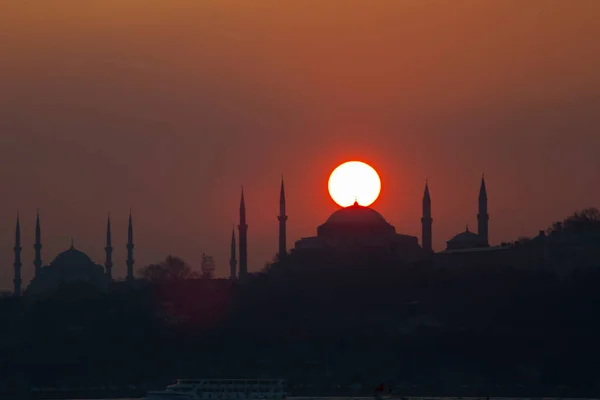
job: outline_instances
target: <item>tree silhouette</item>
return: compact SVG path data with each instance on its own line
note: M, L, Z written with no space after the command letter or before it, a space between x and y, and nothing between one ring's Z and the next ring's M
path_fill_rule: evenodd
M547 230L550 235L554 232L558 233L563 232L577 233L586 232L600 232L600 211L596 208L587 208L574 213L563 221L561 222L556 222Z
M151 281L175 281L189 279L195 279L200 278L198 274L192 270L186 262L180 258L169 255L165 260L159 263L149 265L140 269L139 274L142 278Z

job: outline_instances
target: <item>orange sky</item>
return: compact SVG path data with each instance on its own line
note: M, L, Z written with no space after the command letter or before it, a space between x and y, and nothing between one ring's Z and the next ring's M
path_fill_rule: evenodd
M353 158L369 162L379 171L383 182L382 197L373 205L402 233L420 235L420 209L424 179L429 178L433 205L435 249L442 250L446 240L469 224L474 228L480 175L485 172L488 185L491 239L493 243L532 234L577 209L600 204L600 45L600 3L593 1L361 1L131 0L56 0L48 1L4 0L0 17L0 146L2 195L0 245L0 287L11 289L14 218L18 208L22 214L24 282L32 277L34 209L41 207L45 263L68 246L73 235L77 246L102 263L106 214L113 213L115 274L124 275L127 211L133 207L138 267L172 253L197 266L203 251L215 256L219 275L226 275L230 229L237 219L240 184L244 184L248 209L250 270L258 270L276 251L279 176L286 175L290 242L312 234L336 207L325 192L328 174L340 162Z

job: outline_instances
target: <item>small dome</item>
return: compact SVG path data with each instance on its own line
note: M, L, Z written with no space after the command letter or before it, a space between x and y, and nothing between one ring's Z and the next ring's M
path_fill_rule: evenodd
M459 242L462 243L469 242L469 243L473 242L477 242L479 241L479 237L476 233L470 232L467 227L467 230L463 232L458 234L448 241L450 243L455 243Z
M366 224L389 225L382 215L376 211L368 207L361 206L356 203L354 205L341 209L333 213L324 224L351 224L355 223L362 224Z
M52 261L51 265L59 265L66 266L71 265L75 266L86 265L94 264L90 257L81 251L78 250L73 247L61 253Z

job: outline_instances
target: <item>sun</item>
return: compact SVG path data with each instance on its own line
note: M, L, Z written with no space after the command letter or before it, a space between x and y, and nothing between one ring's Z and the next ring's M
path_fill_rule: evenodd
M377 172L369 165L363 162L357 161L350 161L342 164L335 168L331 174L328 183L328 189L331 197L339 206L346 207L353 205L356 201L361 206L368 206L375 202L380 193L381 187L381 181Z

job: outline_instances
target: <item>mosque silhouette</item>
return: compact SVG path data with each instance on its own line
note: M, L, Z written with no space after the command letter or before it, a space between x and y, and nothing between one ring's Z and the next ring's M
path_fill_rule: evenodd
M318 257L322 253L346 253L376 252L412 262L429 257L434 254L432 243L433 225L431 199L428 183L426 182L423 199L422 236L420 246L418 237L397 233L395 228L377 211L369 207L360 206L356 201L353 205L336 211L321 225L317 229L317 236L305 237L295 242L294 247L289 254L287 250L286 227L287 223L285 189L282 177L280 193L279 234L277 259L281 261L297 255ZM447 246L442 254L463 253L488 249L499 250L500 246L491 248L489 244L488 227L489 219L485 179L482 175L478 201L479 211L477 215L478 223L478 233L471 232L468 228L447 241ZM232 232L230 263L230 278L244 278L247 274L247 230L245 201L242 188L240 207L239 242L240 271L236 275L236 251L235 232Z
M60 253L47 265L43 265L41 252L42 248L40 217L38 210L36 220L34 252L35 250L34 267L34 277L26 289L26 294L34 297L47 295L55 292L60 288L71 286L88 287L97 291L107 291L112 280L112 250L111 226L110 215L108 218L106 236L105 259L104 266L94 263L88 255L75 248L73 241L70 248ZM20 296L22 290L21 267L22 269L21 256L20 221L17 215L14 254L14 296ZM134 280L133 235L133 225L131 212L129 218L127 250L127 273L126 280L130 282Z
M282 177L280 192L279 232L277 260L283 262L289 257L317 257L325 252L329 254L348 254L364 252L373 252L412 262L429 258L435 254L432 247L433 223L431 201L428 183L426 182L423 199L422 232L421 245L417 237L398 233L395 228L377 211L369 207L360 206L357 202L350 206L337 210L322 224L317 228L317 236L298 239L290 253L287 248L287 224L285 188ZM57 255L49 264L43 265L41 252L42 247L39 211L36 219L34 252L34 277L24 293L35 297L53 293L60 288L71 285L85 286L96 291L107 291L112 280L112 244L110 215L107 223L104 265L97 264L87 255L72 244L70 248ZM487 192L483 175L479 193L478 233L471 232L468 228L447 241L446 249L438 254L469 253L484 250L494 250L500 247L490 248L488 240L488 225ZM239 212L238 242L236 247L235 229L232 233L230 253L230 279L244 280L248 274L246 207L242 188ZM20 221L17 215L14 255L14 296L22 296ZM126 269L126 282L134 282L134 262L133 223L130 212L129 216Z

